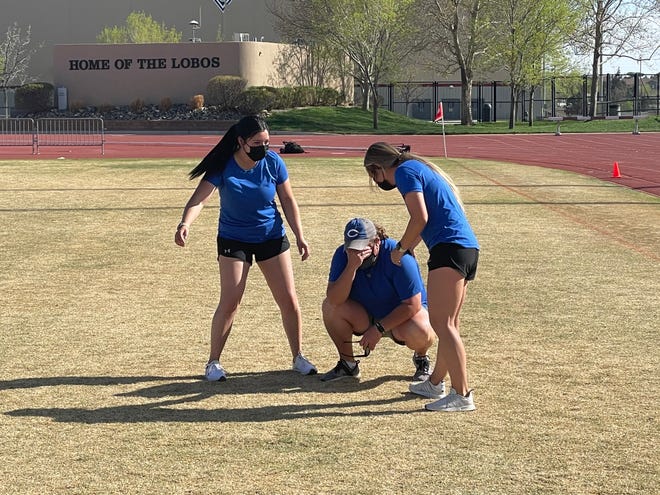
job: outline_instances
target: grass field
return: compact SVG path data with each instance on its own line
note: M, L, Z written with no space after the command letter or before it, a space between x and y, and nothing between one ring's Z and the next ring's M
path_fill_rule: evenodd
M536 120L530 127L529 122L517 122L513 129L509 129L508 115L499 115L497 122L477 122L474 115L475 125L469 126L458 125L455 121L447 122L445 126L420 119L410 118L400 114L383 109L379 109L379 122L378 129L374 131L372 110L350 107L309 107L273 112L267 119L270 129L281 132L318 132L348 134L381 134L414 135L442 134L443 130L447 134L505 134L556 133L558 123L547 120ZM579 121L574 118L561 121L561 133L587 133L620 132L631 133L636 126L632 118L608 119L599 118L589 121ZM638 121L638 131L643 132L660 132L660 116L648 115Z
M290 372L290 357L277 310L258 270L254 269L222 361L230 376L223 384L200 380L208 353L209 323L219 295L215 247L217 204L210 205L193 226L189 247L182 249L173 244L174 229L194 185L185 176L193 161L1 161L0 314L0 494L226 493L275 494L651 494L659 487L659 382L660 198L562 171L500 163L459 160L438 161L457 181L482 248L478 278L470 287L461 322L477 409L474 413L450 414L423 412L425 401L406 392L413 369L410 352L385 341L363 362L361 383L326 383ZM342 227L351 216L363 215L383 224L394 237L401 235L407 218L400 195L370 190L358 159L286 158L313 257L293 264L303 313L305 353L325 372L338 358L322 324L320 312L332 250L341 242ZM424 274L427 252L417 250Z

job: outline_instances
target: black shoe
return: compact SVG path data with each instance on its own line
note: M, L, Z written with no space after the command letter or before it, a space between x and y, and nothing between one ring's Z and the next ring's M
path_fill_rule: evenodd
M413 380L414 382L427 380L430 375L429 371L430 365L430 361L428 355L418 356L416 352L413 356L413 362L415 366L416 370L415 374L413 376Z
M331 370L320 377L320 381L332 381L345 378L352 378L359 379L361 375L359 368L359 361L356 361L355 368L351 370L344 360L339 360L336 366Z

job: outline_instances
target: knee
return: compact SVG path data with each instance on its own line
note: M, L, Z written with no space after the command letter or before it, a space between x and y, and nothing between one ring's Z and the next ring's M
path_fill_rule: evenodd
M425 345L429 347L431 347L434 343L436 339L436 335L432 327L429 324L424 330L424 337Z
M218 315L223 317L227 319L233 319L237 312L240 305L240 300L228 302L221 299L218 305L215 313Z
M329 302L329 301L326 297L322 303L321 308L324 321L330 320L331 319L338 314L338 307Z
M393 332L393 335L401 340L404 340L406 345L413 350L417 350L421 348L429 348L435 343L436 335L430 324L428 323L424 325L417 325L411 329L404 335L399 332ZM399 337L406 337L402 339Z

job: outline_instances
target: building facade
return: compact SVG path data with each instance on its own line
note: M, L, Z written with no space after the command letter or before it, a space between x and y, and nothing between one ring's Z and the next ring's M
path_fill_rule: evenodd
M54 83L54 50L56 45L84 45L96 43L97 37L105 27L124 26L128 15L134 12L143 12L164 26L182 32L182 44L191 44L193 38L205 42L232 41L236 39L269 42L279 42L279 37L274 30L272 18L268 11L265 0L235 0L225 3L225 8L222 12L213 0L182 1L148 0L50 0L46 2L33 0L2 0L0 20L0 37L4 38L8 28L16 23L24 34L28 26L31 31L31 46L37 50L31 58L29 73L33 80Z
M111 105L116 106L126 105L138 99L147 104L158 104L166 98L176 104L189 102L194 95L205 94L208 81L216 75L229 75L243 77L249 86L281 86L282 82L276 70L276 60L285 46L276 42L239 42L76 45L56 45L53 50L53 83L56 88L58 108Z

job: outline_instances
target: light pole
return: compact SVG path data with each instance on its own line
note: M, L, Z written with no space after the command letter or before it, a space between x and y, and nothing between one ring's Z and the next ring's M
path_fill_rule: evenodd
M194 43L197 42L201 42L202 40L195 35L197 35L197 31L200 29L200 25L198 21L193 19L188 23L191 27L192 31L192 38L189 40Z

